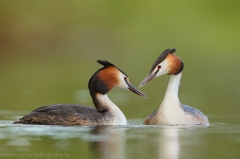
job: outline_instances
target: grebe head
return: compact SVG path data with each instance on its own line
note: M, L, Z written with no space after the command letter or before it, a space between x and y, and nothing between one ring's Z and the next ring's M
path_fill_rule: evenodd
M150 72L144 79L140 84L139 87L141 87L147 83L154 78L155 78L162 75L167 74L171 75L172 74L176 75L183 71L183 65L184 67L182 60L175 54L173 53L177 50L175 49L166 49L166 50L162 52L162 53L157 59L154 63L150 71Z
M131 84L129 77L120 69L113 64L105 60L98 60L96 61L104 66L104 67L98 70L91 78L88 85L90 92L105 94L109 91L114 87L116 87L130 90L131 91L144 98L147 98L147 96L143 93L137 89L135 87L133 84Z

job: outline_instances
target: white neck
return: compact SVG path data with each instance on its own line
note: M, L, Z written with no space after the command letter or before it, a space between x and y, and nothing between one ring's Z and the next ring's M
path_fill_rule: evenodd
M182 73L181 71L179 74L175 75L170 75L170 77L167 89L162 103L161 106L168 106L166 107L172 106L176 106L176 104L180 104L179 98L178 96L178 92L180 84Z
M127 123L126 117L125 116L121 110L108 98L107 94L103 95L101 94L97 94L96 99L97 97L98 102L106 108L108 108L109 112L113 114L113 117L111 125L126 125Z

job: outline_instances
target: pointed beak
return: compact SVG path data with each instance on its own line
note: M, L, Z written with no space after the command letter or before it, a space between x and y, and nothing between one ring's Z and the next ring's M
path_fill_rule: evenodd
M136 88L135 87L135 86L131 84L128 80L125 80L127 85L128 85L129 88L128 89L134 93L135 93L140 96L144 98L145 98L149 99L148 98L146 95Z
M141 87L147 83L151 80L156 77L156 73L151 73L147 75L140 84L139 87Z

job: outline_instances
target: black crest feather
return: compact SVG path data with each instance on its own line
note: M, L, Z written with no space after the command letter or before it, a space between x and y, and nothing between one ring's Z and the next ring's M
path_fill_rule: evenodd
M170 50L170 53L172 53L176 52L176 49L174 48Z
M117 67L116 66L109 62L105 60L97 60L98 63L106 67L111 66Z
M154 63L150 71L150 73L155 69L158 64L165 60L165 58L169 55L167 54L171 54L177 51L176 50L175 48L171 49L167 49L161 53L161 54Z
M128 77L126 73L125 73L119 68L118 67L111 63L106 60L97 60L98 63L101 64L105 67L109 67L110 66L115 67L121 72Z

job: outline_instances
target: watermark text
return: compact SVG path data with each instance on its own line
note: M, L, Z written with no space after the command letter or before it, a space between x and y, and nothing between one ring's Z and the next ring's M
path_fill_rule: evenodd
M26 152L10 153L11 152L7 153L0 153L0 158L5 158L3 157L8 158L48 158L46 159L53 158L69 158L70 156L71 155L67 152L50 152L52 153L44 152L38 152L34 151L36 152Z

